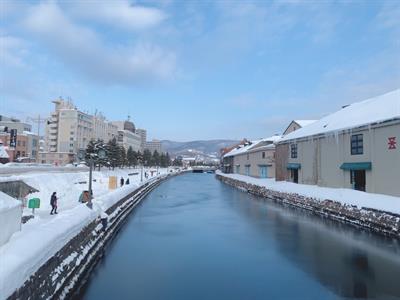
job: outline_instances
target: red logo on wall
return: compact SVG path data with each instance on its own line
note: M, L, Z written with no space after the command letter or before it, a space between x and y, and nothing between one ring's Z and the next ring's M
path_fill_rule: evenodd
M389 137L388 140L388 149L391 150L396 149L397 142L396 141L396 137Z

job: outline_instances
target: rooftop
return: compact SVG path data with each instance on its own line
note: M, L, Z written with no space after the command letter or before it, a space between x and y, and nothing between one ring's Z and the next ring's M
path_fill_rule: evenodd
M283 141L321 134L332 133L339 131L350 129L377 123L381 123L390 120L400 118L400 89L398 89L382 95L349 105L336 112L326 116L315 122L295 131L290 133L280 140Z

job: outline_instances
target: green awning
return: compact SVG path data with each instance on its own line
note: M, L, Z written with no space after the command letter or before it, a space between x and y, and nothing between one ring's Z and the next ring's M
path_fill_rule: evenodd
M299 169L301 168L301 164L299 163L288 163L287 165L287 169Z
M340 167L340 169L345 170L371 170L372 168L372 163L370 162L359 162L357 163L343 163Z

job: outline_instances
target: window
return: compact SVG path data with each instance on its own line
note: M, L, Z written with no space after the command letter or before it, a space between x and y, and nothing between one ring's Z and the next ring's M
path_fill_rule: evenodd
M236 173L239 174L240 174L240 165L236 165Z
M297 144L291 144L291 158L297 158L298 153L297 152Z
M357 134L351 136L351 155L359 155L363 154L363 134Z
M21 146L21 141L18 140L17 142L17 146Z
M26 141L22 141L22 146L25 147L26 145Z
M266 152L262 152L262 157L264 160L266 156L265 153Z

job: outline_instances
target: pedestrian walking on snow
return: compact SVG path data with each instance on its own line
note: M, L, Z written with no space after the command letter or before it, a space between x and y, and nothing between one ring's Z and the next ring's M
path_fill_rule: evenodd
M125 178L121 177L120 182L120 183L121 188L124 184L124 179Z
M56 191L55 193L54 191L51 197L50 203L52 207L51 213L49 214L53 215L54 214L52 213L57 214L57 201L58 199L56 195Z
M129 178L128 178L125 183L127 185L131 184L130 183Z

